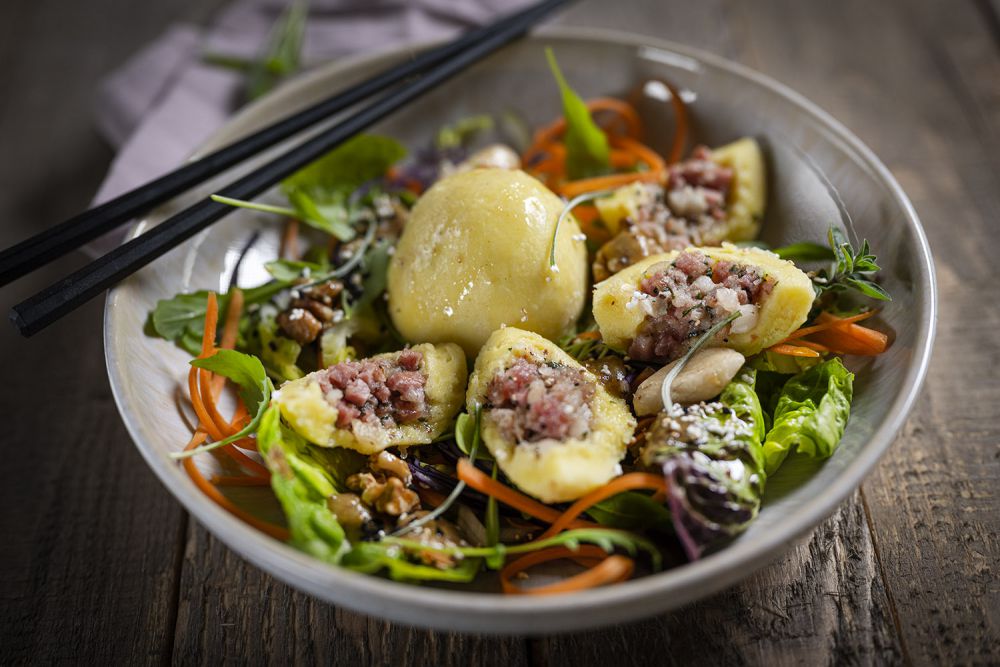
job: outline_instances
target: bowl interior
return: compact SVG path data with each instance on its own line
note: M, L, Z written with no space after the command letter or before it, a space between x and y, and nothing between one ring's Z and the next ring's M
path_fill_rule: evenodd
M853 241L868 238L883 267L884 285L893 296L879 317L896 337L890 351L874 359L850 361L858 376L851 422L835 455L803 476L790 465L771 480L763 509L753 526L730 546L698 562L617 587L531 601L494 595L488 576L479 585L481 592L432 590L352 574L311 559L237 521L204 497L167 455L181 448L189 434L178 397L188 366L189 356L169 343L143 334L144 322L157 301L183 290L225 289L232 267L253 229L262 234L242 267L240 283L253 286L267 279L260 265L277 254L277 226L267 215L238 211L136 274L110 292L106 313L106 347L109 375L121 413L140 451L170 490L207 527L250 560L288 582L329 601L403 621L452 629L529 632L577 629L659 612L705 595L746 575L826 516L853 489L896 434L921 381L933 331L934 296L932 266L918 221L895 181L863 145L818 109L766 78L706 54L623 35L564 29L546 31L516 44L457 77L372 130L394 136L414 149L427 145L440 125L475 113L515 111L534 127L560 114L559 99L542 50L551 44L568 79L584 97L627 93L639 80L664 78L682 90L691 109L693 138L712 147L749 134L763 143L769 166L768 205L762 239L775 245L798 240L822 241L831 223L845 227ZM322 67L240 113L201 149L211 150L407 55L406 50ZM673 122L668 104L648 101L642 109L652 145L665 148ZM275 521L281 513L267 491L234 488L225 491L235 501ZM220 179L151 214L136 231L152 226L225 182ZM214 471L214 457L197 460L206 472Z

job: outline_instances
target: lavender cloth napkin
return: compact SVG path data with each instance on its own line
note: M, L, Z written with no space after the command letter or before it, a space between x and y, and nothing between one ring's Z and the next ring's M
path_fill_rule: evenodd
M204 63L202 54L215 53L250 58L256 56L286 5L286 0L239 0L221 11L214 25L206 29L188 25L172 25L160 37L103 80L96 102L96 120L99 130L119 152L93 202L98 204L175 168L235 111L234 104L243 82L242 74ZM524 6L528 0L313 0L310 4L302 61L310 66L350 54L371 52L434 38L444 38ZM125 231L116 230L88 246L87 251L99 255L119 243Z

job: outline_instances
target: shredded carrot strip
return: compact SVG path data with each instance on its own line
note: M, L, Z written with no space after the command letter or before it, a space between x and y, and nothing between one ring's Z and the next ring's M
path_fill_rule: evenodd
M237 432L237 430L230 427L228 421L219 411L216 402L217 392L213 391L215 376L207 370L203 369L199 369L199 384L202 397L202 402L212 424L206 423L206 425L214 425L216 431L223 435L223 437L227 437Z
M643 172L632 172L607 175L573 181L564 184L558 188L559 194L569 198L588 192L605 189L612 189L635 182L659 183L665 179L665 173L661 171L645 171Z
M599 548L592 545L583 545L576 553L564 547L557 547L528 554L511 562L501 570L500 577L503 591L508 594L541 595L568 593L626 580L630 577L634 569L634 562L628 557L617 555L609 555ZM526 588L518 586L511 581L511 577L533 566L543 563L569 558L585 564L594 564L590 569L559 582L545 586Z
M231 476L213 475L209 480L213 485L220 486L257 487L270 486L270 478L250 475Z
M600 331L584 331L576 335L574 339L593 340L601 340L602 337Z
M547 539L566 529L578 516L594 505L610 497L629 490L638 489L651 489L665 492L667 488L667 482L663 476L650 473L636 472L619 476L601 487L585 495L574 503L536 539L540 540Z
M624 122L627 135L638 140L642 135L642 126L640 117L634 106L625 101L613 98L595 98L586 103L589 110L593 113L599 111L606 111L618 114ZM548 125L538 129L535 134L531 147L523 155L523 162L527 164L538 152L537 147L554 143L566 131L566 121L564 117L560 117Z
M795 346L803 347L823 353L826 352L831 352L830 348L824 345L810 341L802 339L795 339Z
M850 317L829 319L819 324L800 328L781 341L782 343L840 326L845 326L848 324L858 322L871 317L876 314L876 311L868 311Z
M628 154L633 155L647 165L651 171L666 170L666 164L661 156L647 146L628 137L612 137L611 142L612 146L620 147Z
M880 354L888 348L888 336L881 332L853 323L844 324L844 320L828 313L821 313L817 319L821 323L835 322L837 326L830 330L822 333L824 340L819 341L825 344L832 338L842 340L845 336L869 350L861 354ZM830 342L831 346L838 343Z
M201 426L213 440L221 440L225 437L216 425L203 402L203 395L199 388L198 377L198 368L193 366L189 369L188 382L188 388L192 406L199 420Z
M809 358L815 358L820 356L819 352L803 347L787 344L778 344L768 348L768 350L775 353L790 356Z
M244 300L244 296L241 289L235 287L230 291L225 323L224 324L219 347L225 349L234 349L237 337L240 318L242 314Z
M465 457L457 463L458 478L472 488L493 497L507 505L548 523L552 523L558 520L560 516L560 512L522 494L493 479L479 470ZM568 526L574 528L594 528L600 525L587 521L575 520Z
M279 257L291 260L299 260L298 242L299 222L296 218L288 218L285 223L279 249Z
M214 486L207 481L198 469L191 457L183 460L183 465L189 476L198 488L215 502L234 515L267 534L282 541L288 541L290 534L287 529L261 520L234 504L227 498ZM203 430L198 430L185 447L185 451L195 448L204 442L206 434Z

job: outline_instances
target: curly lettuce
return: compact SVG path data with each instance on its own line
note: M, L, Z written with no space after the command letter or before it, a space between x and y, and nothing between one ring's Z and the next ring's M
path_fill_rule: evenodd
M792 450L814 458L827 458L833 453L843 435L849 418L851 401L853 396L853 374L845 368L841 360L835 357L790 378L781 389L773 413L773 423L764 440L763 447L766 473L774 473Z

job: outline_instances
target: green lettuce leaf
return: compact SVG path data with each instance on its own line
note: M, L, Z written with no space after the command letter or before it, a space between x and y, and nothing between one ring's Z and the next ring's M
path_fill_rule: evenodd
M302 277L310 277L314 275L322 275L328 273L330 268L329 263L313 262L308 261L279 259L270 261L264 264L266 269L276 280L287 282L291 282Z
M169 299L160 300L151 314L150 321L153 332L164 339L172 341L193 355L199 354L201 350L201 340L204 329L204 322L207 306L208 291L202 290L191 293L181 293ZM245 306L264 302L291 285L290 281L275 280L260 286L243 290ZM225 313L228 307L229 293L218 295L219 313ZM219 317L219 327L223 324L225 317Z
M617 494L590 507L587 512L594 520L603 525L623 530L636 531L655 531L668 532L672 530L670 511L663 505L655 501L648 495L631 491Z
M768 474L774 472L792 449L817 459L829 457L837 447L848 422L853 391L854 375L845 368L839 358L833 358L791 378L784 384L774 410L773 425L766 435L763 448Z
M260 360L255 356L227 349L220 349L211 357L194 359L190 362L192 366L198 367L226 377L236 384L238 393L249 413L253 416L251 420L243 429L224 439L180 454L179 458L189 456L199 452L214 449L236 441L256 432L273 392L273 386Z
M551 70L560 88L566 125L564 140L566 148L566 168L569 179L578 179L607 174L610 170L610 150L606 135L593 120L585 103L575 91L569 86L562 73L551 48L546 48L546 55Z
M304 223L333 235L342 241L348 241L356 235L353 224L359 208L350 202L350 195L365 183L384 176L390 167L407 155L405 147L393 138L363 134L350 139L324 156L284 180L280 187Z
M311 449L302 437L282 424L278 407L270 407L263 415L257 437L259 449L270 472L272 488L284 511L291 535L290 543L297 548L328 563L338 564L351 547L342 527L328 505L328 499L339 491L338 485L325 467L317 463L309 454Z
M306 374L296 363L303 347L297 341L280 334L276 318L271 314L262 316L256 324L256 328L259 344L258 354L269 376L280 382L295 380L302 377Z
M394 139L385 136L362 134L347 141L324 156L282 181L282 188L287 192L303 191L316 192L352 192L366 182L384 176L391 166L406 156L407 152L404 146Z

